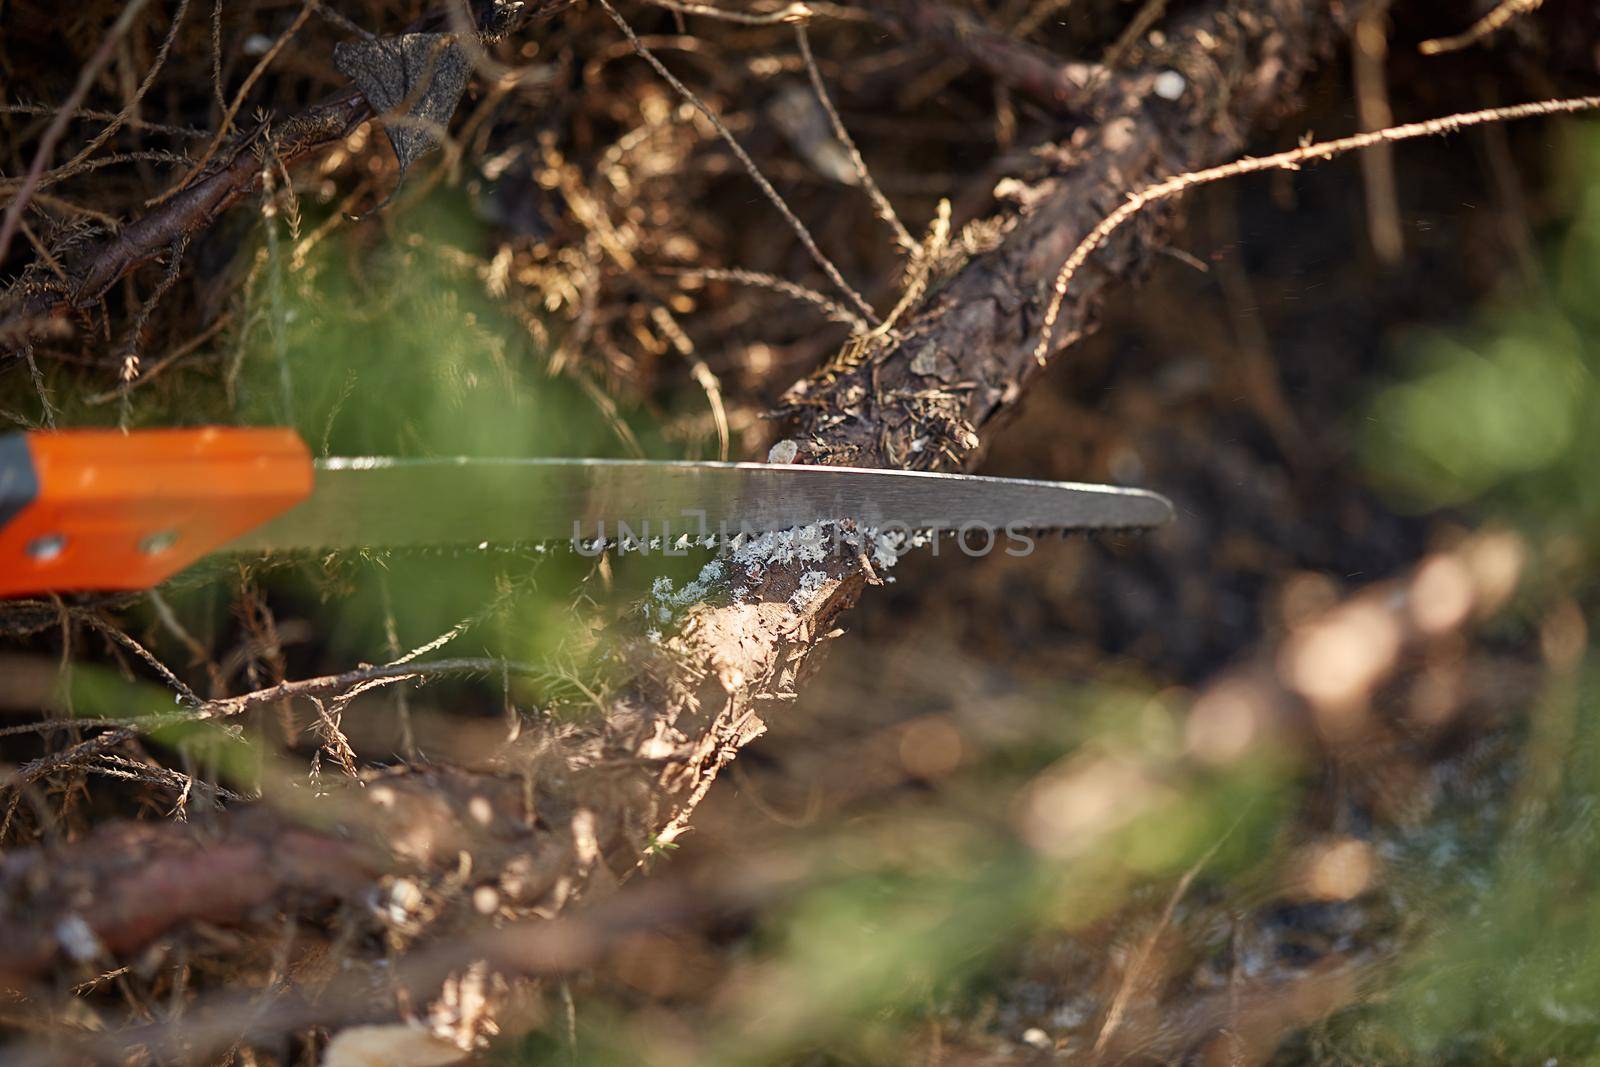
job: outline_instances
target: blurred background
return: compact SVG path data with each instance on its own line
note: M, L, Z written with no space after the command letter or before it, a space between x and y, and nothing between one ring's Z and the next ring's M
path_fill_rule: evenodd
M1192 192L1167 253L1031 389L1017 418L990 438L982 473L1144 485L1173 499L1179 521L1152 536L1046 540L1027 558L915 552L848 617L821 668L722 777L685 835L654 852L642 883L712 903L618 939L595 967L521 991L490 1063L1577 1063L1600 1054L1600 735L1588 622L1599 564L1600 124L1579 118L1498 126ZM0 413L18 426L289 424L320 454L761 457L780 431L763 413L849 337L849 327L780 284L827 285L712 129L633 53L601 11L583 5L500 46L516 75L468 89L445 145L401 174L371 126L196 237L179 263L150 265L72 326L0 361ZM685 582L705 559L592 558L525 547L206 563L149 597L1 606L0 761L12 771L171 700L106 628L127 632L208 698L389 659L418 647L540 665L537 671L377 689L315 714L264 704L232 745L177 730L6 788L0 849L13 853L117 817L207 819L185 779L248 797L279 773L309 782L412 759L473 766L523 729L584 713L603 679L611 623L664 576ZM51 181L3 268L17 292L48 274L52 256L100 236L188 169L213 129L212 55L232 90L292 24L301 26L247 99L287 114L343 84L329 56L343 23L267 0L189 12L114 161ZM1055 122L965 65L842 16L812 24L818 63L869 167L915 234L950 200L958 228L990 212L996 179L1029 167ZM898 257L820 114L788 28L739 26L635 4L624 13L669 66L713 104L834 260L878 303L897 294ZM1568 66L1559 4L1462 53L1420 57L1416 42L1460 28L1466 9L1433 4L1372 16L1382 48L1341 44L1258 153L1359 129L1374 90L1396 122L1593 87L1595 69ZM5 186L13 193L45 122L115 15L94 3L68 15L3 8ZM196 972L192 986L156 966L0 1009L14 1035L38 1031L37 1003L88 1029L265 972L224 933L176 933ZM963 7L1063 55L1100 54L1139 5L974 2ZM89 98L113 110L152 63L179 11L154 4ZM419 12L375 0L339 6L340 20L391 33ZM316 1062L312 1038L247 1062ZM93 124L66 135L63 158L92 136Z

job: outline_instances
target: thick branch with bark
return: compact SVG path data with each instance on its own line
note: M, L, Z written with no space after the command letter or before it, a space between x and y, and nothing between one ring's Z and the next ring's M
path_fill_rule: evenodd
M979 446L979 430L1013 407L1041 366L1034 357L1052 280L1069 253L1127 195L1148 184L1235 156L1249 134L1290 106L1301 79L1333 40L1331 5L1268 1L1228 6L1170 35L1164 47L1100 92L1110 103L1102 121L1080 128L1050 151L1055 173L1032 183L1004 183L1018 210L998 220L1006 235L992 251L976 256L949 283L934 291L896 344L842 373L831 367L797 386L789 398L801 461L887 467L970 468ZM1055 332L1058 353L1090 332L1101 297L1110 285L1128 281L1158 244L1168 209L1145 211L1119 233L1075 280ZM1165 69L1180 73L1184 92L1173 102L1156 95L1154 85Z
M192 916L225 922L308 901L392 899L397 886L455 886L455 896L399 942L402 950L443 938L481 919L458 881L467 855L471 884L493 891L497 915L549 916L629 875L656 844L673 839L721 770L790 699L844 613L877 576L865 555L733 566L660 644L641 637L623 641L616 654L627 679L596 718L509 748L488 771L421 768L384 772L300 813L223 816L201 834L184 825L105 827L85 843L52 852L49 864L19 855L0 868L0 934L38 929L9 963L6 979L13 984L100 945L128 952ZM1174 28L1161 52L1107 84L1104 117L1052 147L1052 174L1014 186L1016 206L989 227L999 237L939 287L901 328L899 339L853 366L837 365L796 386L788 409L803 462L969 467L995 420L1016 404L1039 369L1032 354L1053 274L1072 247L1131 190L1160 177L1235 155L1248 135L1283 109L1334 33L1334 5L1316 0L1240 0ZM192 912L159 891L163 878L128 879L94 861L97 851L143 849L144 867L172 867L174 880L205 865L208 852L261 861L249 899L208 900ZM1091 328L1099 299L1112 284L1129 280L1160 243L1162 216L1154 212L1126 227L1073 286L1057 336L1065 348ZM1165 69L1178 69L1187 80L1183 98L1169 102L1150 90ZM325 879L292 858L325 850L335 858ZM452 1036L476 1036L464 1022Z

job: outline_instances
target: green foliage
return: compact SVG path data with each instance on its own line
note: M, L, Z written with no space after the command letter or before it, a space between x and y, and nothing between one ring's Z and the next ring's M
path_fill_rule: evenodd
M1424 934L1419 946L1391 964L1383 993L1309 1038L1301 1052L1317 1062L1456 1063L1597 1062L1600 1055L1600 702L1600 665L1586 643L1580 663L1551 669L1541 699L1521 712L1528 729L1486 809L1481 798L1449 797L1443 819L1403 842L1389 859L1395 890ZM1374 481L1410 507L1469 507L1522 531L1534 547L1534 583L1522 613L1534 617L1562 597L1591 601L1600 557L1600 481L1593 464L1600 451L1600 235L1600 129L1575 127L1569 157L1575 207L1570 226L1553 241L1549 285L1463 329L1414 334L1399 346L1410 373L1375 397L1363 447ZM1564 540L1578 545L1577 560L1560 563L1538 549Z
M1507 306L1482 314L1476 323L1464 329L1431 328L1414 332L1396 345L1407 375L1378 394L1370 405L1362 441L1365 463L1374 481L1403 506L1419 510L1468 504L1503 515L1520 526L1574 530L1590 540L1600 539L1600 483L1589 468L1600 442L1600 301L1600 182L1580 187L1571 225L1554 240L1552 280ZM1600 137L1580 126L1572 138L1574 174L1593 177L1600 159Z
M485 245L481 226L459 193L440 191L397 218L386 215L337 230L285 276L281 294L265 278L255 287L240 388L243 421L292 424L320 455L618 456L625 447L614 428L573 378L548 374L548 354L485 288L485 264L469 252ZM422 643L494 603L494 621L482 632L488 651L515 659L544 661L558 655L571 631L571 592L593 563L564 553L483 553L469 546L441 546L439 551L381 553L374 568L330 588L314 568L299 579L279 578L277 588L316 610L334 657L378 658L386 647L387 618L393 613L404 648ZM648 450L667 451L644 420L625 419ZM430 501L401 501L395 507L429 507Z
M1579 433L1592 417L1589 372L1592 357L1557 305L1546 304L1508 316L1488 326L1483 336L1466 343L1445 333L1429 332L1411 341L1418 374L1381 394L1373 404L1375 471L1379 477L1430 508L1474 500L1490 490L1506 487L1523 503L1534 506L1548 495L1550 478L1562 475L1560 468L1589 435Z
M1486 822L1462 809L1390 856L1397 892L1428 932L1419 945L1392 965L1382 997L1333 1021L1319 1037L1321 1062L1380 1059L1391 1064L1463 1063L1600 1062L1600 808L1600 680L1591 667L1584 678L1535 707L1536 733L1504 784L1514 798ZM1537 736L1554 721L1560 737Z
M400 217L376 219L341 228L312 250L301 267L285 271L284 292L275 299L269 277L257 283L245 367L243 415L250 422L283 422L279 352L287 362L292 398L289 418L316 451L338 455L618 455L619 440L574 382L545 373L546 358L524 326L507 314L487 292L474 251L484 245L481 226L456 194L441 192ZM375 241L374 225L390 230Z

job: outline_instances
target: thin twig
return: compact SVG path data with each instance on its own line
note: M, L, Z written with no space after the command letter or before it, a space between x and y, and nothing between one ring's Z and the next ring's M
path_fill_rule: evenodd
M69 284L68 277L62 265L24 219L19 222L19 228L41 260L58 280L65 284Z
M1366 0L1357 19L1352 36L1352 60L1358 116L1363 130L1371 131L1389 128L1394 122L1386 81L1388 9L1391 0ZM1387 266L1397 264L1405 254L1392 145L1378 144L1360 156L1365 194L1369 242L1377 258Z
M126 399L129 384L140 374L142 334L154 309L176 281L179 274L183 257L189 241L188 234L182 234L173 243L169 251L169 260L161 278L136 313L124 345L122 363L119 375L123 403L122 424L125 429L127 420Z
M816 13L813 8L804 3L794 2L777 11L765 13L751 13L715 7L705 4L685 2L681 0L648 0L652 4L680 14L703 16L743 25L764 26L791 23L802 24Z
M729 460L731 439L729 422L724 404L720 380L698 354L690 337L679 325L665 305L658 305L651 310L651 320L668 339L678 354L690 363L692 376L705 393L718 437L718 461Z
M188 172L164 192L146 202L146 206L155 206L167 200L187 186L208 164L232 129L233 121L255 83L264 73L281 50L298 31L318 5L318 0L307 0L291 24L273 43L244 80L224 114L217 130L206 149Z
M161 150L137 150L91 159L79 159L54 169L43 175L35 188L30 206L42 206L41 191L78 175L107 167L130 162L153 162L173 165L190 163L187 155ZM0 193L19 187L22 183L22 179L0 180Z
M1109 72L1100 64L1061 60L1058 56L1008 33L995 30L973 14L952 4L931 2L892 3L887 0L874 0L865 7L876 19L910 40L936 42L958 59L978 66L999 82L1029 96L1053 110L1071 113L1093 113ZM947 74L937 74L934 80L942 80ZM948 77L960 71L951 68Z
M55 410L36 359L32 343L23 346L22 351L30 373L31 380L41 405L43 422L48 429L56 429Z
M1019 38L1028 38L1035 32L1050 18L1062 9L1070 6L1072 0L1039 0L1030 9L1012 28L1013 34Z
M829 118L835 135L848 154L862 187L872 201L878 217L892 228L902 251L911 251L917 243L900 219L894 209L873 178L855 142L849 133L829 95L812 51L807 30L803 23L797 23L794 28L797 43L810 78L815 94Z
M142 368L138 376L130 382L121 384L117 388L89 396L83 402L88 406L100 406L112 400L120 399L125 393L141 387L157 377L177 361L189 355L212 338L233 320L233 313L226 310L201 332L164 355L147 369Z
M126 125L133 130L197 139L211 137L210 131L191 127L153 122L129 115ZM55 115L60 109L42 104L17 103L13 104L0 104L0 114ZM107 122L116 121L121 113L93 109L77 108L70 117L77 120Z
M1241 815L1182 875L1170 894L1157 922L1124 972L1122 980L1108 1008L1092 1049L1092 1055L1098 1058L1103 1052L1108 1041L1121 1023L1129 1000L1158 944L1161 934L1171 923L1178 905L1199 873L1211 860L1243 819Z
M70 613L72 618L85 622L103 635L130 651L154 670L176 693L183 702L197 708L202 702L189 686L159 659L128 634L107 622L91 611L72 607Z
M53 118L42 137L22 187L12 200L0 225L0 262L4 261L19 223L22 211L43 173L49 158L66 127L120 40L149 0L128 0L109 32L81 71L72 92Z
M120 221L115 217L103 212L36 189L30 200L30 207L42 209L69 217L82 216L93 220L105 228L108 233L116 234L120 227Z
M486 658L454 658L443 660L368 666L337 674L283 682L237 696L204 702L193 717L201 721L238 715L251 708L293 698L333 694L362 682L383 679L405 679L458 674L481 674L504 671L521 676L541 677L549 672L535 665Z
M905 285L900 298L882 323L869 336L880 337L889 335L894 326L922 297L933 273L949 244L951 225L951 206L948 199L941 199L937 206L934 220L925 241L913 244L911 261L907 265Z
M210 26L212 57L211 75L213 92L219 117L225 111L227 106L223 86L221 47L222 13L224 0L214 0Z
M1530 13L1542 6L1543 0L1503 0L1498 5L1465 31L1457 35L1426 40L1419 44L1418 49L1423 55L1434 55L1464 49L1474 44L1505 26L1518 16Z
M377 582L381 597L386 648L391 663L398 662L401 654L398 630L387 571L380 569L377 575ZM416 760L418 753L412 722L407 687L398 685L395 690L395 704L400 736L400 752L407 759Z
M1103 66L1113 69L1119 68L1129 53L1148 33L1165 12L1168 0L1146 0L1143 5L1102 57Z
M1304 165L1384 142L1395 142L1448 133L1483 124L1540 116L1575 113L1600 108L1600 95L1534 102L1457 114L1308 145L1263 157L1248 157L1218 166L1176 176L1129 194L1128 200L1107 216L1078 244L1059 269L1033 358L1042 366L1047 360L1053 335L1071 280L1093 252L1102 246L1117 229L1149 204L1174 197L1194 187L1245 174L1275 169L1295 170Z
M284 271L277 228L276 179L272 159L263 160L260 179L262 187L262 212L266 237L269 312L268 325L278 376L281 416L287 426L295 423L295 409L293 379L289 363L287 329L288 317L284 289Z
M833 320L849 326L857 333L866 332L870 327L860 316L813 289L770 274L738 268L662 268L656 268L659 273L673 276L702 278L706 280L721 281L767 289L816 307Z
M178 9L150 67L131 98L109 123L63 167L69 171L83 162L128 123L164 65L190 4L190 0L180 0Z
M640 39L620 13L606 0L598 0L611 19L623 32L637 54L707 119L741 162L752 178L785 219L811 257L839 290L846 295L867 321L875 325L879 321L869 304L844 278L839 270L817 245L809 231L794 213L734 136L704 101L673 74Z

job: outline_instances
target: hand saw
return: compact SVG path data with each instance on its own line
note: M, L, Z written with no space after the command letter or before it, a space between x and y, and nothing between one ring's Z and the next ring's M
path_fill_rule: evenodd
M152 587L213 551L259 552L559 541L705 542L707 536L763 533L838 519L879 530L1122 529L1160 526L1173 512L1164 497L1140 490L1070 483L844 467L598 459L334 458L315 460L292 429L209 428L179 430L30 432L0 435L0 596Z

